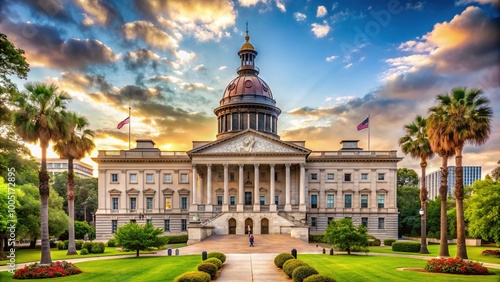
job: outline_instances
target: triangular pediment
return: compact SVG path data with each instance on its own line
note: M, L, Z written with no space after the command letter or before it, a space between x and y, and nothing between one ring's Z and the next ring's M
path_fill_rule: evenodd
M192 150L188 152L188 155L232 154L248 155L261 154L284 154L307 155L311 152L309 149L297 145L290 142L286 142L269 136L254 130L250 129L247 130L224 139L218 140Z
M140 191L134 188L131 188L126 191L128 193L126 194L135 195L139 194Z

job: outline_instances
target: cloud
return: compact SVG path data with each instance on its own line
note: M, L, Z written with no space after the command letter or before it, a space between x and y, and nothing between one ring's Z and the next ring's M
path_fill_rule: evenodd
M298 22L305 21L307 17L305 14L299 12L295 12L293 15L295 20Z
M204 64L200 64L193 68L193 71L198 72L203 71L207 71L207 69Z
M141 21L135 21L123 25L123 29L126 40L132 40L138 38L142 40L149 46L154 47L158 49L166 50L172 52L176 50L179 46L177 40L155 26L151 22Z
M312 26L312 31L317 38L321 38L327 36L331 28L330 27L326 21L323 21L323 24L314 23L310 26Z
M38 18L43 17L48 18L59 21L69 23L73 23L75 22L70 12L67 8L66 1L60 0L41 1L37 0L6 0L0 7L0 11L6 9L10 6L14 4L20 4L28 7L34 18ZM4 13L6 17L11 16L10 13Z
M222 71L226 69L228 67L226 66L222 66L218 68L218 70Z
M349 63L345 65L344 68L346 69L350 68L353 64L354 63Z
M154 76L150 78L149 77L149 81L154 82L164 82L179 83L181 80L178 78L173 76L169 76L159 75L158 76Z
M455 0L455 5L466 5L472 3L489 4L493 4L498 5L498 1L496 0L457 0L456 2Z
M281 0L276 0L276 7L282 11L282 12L286 12L286 8L284 4Z
M180 85L180 89L190 91L200 90L205 91L212 91L215 89L211 87L208 87L202 83L198 83L198 82L196 83L181 83Z
M327 10L325 6L320 5L320 6L317 7L317 12L316 16L317 18L321 18L325 16L327 14Z
M127 69L132 70L139 68L143 68L151 64L152 69L156 69L160 60L160 56L152 51L147 49L142 48L135 51L129 51L125 54L124 59L125 65Z
M338 56L330 56L326 58L327 63L328 62L331 62L338 58Z
M421 11L423 8L423 3L420 1L413 3L409 2L405 4L407 5L404 7L408 10L416 10Z
M87 18L90 16L91 19L101 25L105 25L116 19L122 21L121 17L118 12L115 8L110 2L97 0L75 0L76 5L80 7L81 9L85 11L85 17Z

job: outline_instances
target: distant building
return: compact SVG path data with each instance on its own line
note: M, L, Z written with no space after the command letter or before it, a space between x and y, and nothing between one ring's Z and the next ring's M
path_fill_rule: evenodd
M426 187L428 191L428 198L433 201L439 194L439 189L441 181L441 174L440 170L439 170L426 174ZM463 166L463 185L472 185L473 182L481 179L482 170L482 166ZM448 166L448 197L454 198L454 191L456 170L456 166ZM419 179L420 184L421 179Z
M57 173L66 172L68 169L68 159L52 158L47 158L47 171L53 175ZM82 178L86 178L93 177L93 166L78 160L74 160L74 174ZM41 159L37 159L38 162L41 162Z

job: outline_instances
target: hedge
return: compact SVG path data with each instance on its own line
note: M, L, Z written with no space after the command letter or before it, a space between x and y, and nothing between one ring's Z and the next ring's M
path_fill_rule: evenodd
M421 244L417 242L395 242L393 243L392 244L392 251L403 252L419 252Z
M274 264L277 265L275 266L281 269L286 261L290 259L295 259L295 257L289 253L281 253L277 255L274 260Z
M207 258L211 258L213 257L218 258L223 264L226 260L226 258L225 254L224 254L220 252L211 252L207 254Z
M208 258L203 262L207 262L212 263L217 266L217 270L218 269L222 268L223 264L220 259L219 259L215 257L210 257L212 258Z
M75 246L76 250L81 250L84 243L84 241L82 240L76 240L75 242Z
M292 273L292 278L294 282L303 282L304 279L312 275L319 274L315 269L309 266L301 266L296 268L295 268Z
M336 282L336 280L332 278L318 274L314 274L316 275L312 275L303 280L303 282Z
M174 279L174 282L209 282L211 279L210 274L204 272L198 271L191 271L182 274L178 276Z
M182 235L178 235L166 236L164 236L168 238L168 244L172 244L187 243L188 239L188 235L184 234Z
M383 242L385 246L392 246L393 243L397 241L396 239L385 239Z
M308 264L300 260L296 259L289 259L291 260L287 260L283 265L283 270L286 275L291 278L292 278L292 275L295 268L302 266L308 266Z
M116 239L112 238L108 240L107 245L109 247L116 247Z
M324 235L322 234L310 234L309 237L309 242L312 242L323 243Z
M210 262L203 262L198 265L197 270L200 271L204 272L209 274L212 279L215 278L216 274L218 269L216 265Z

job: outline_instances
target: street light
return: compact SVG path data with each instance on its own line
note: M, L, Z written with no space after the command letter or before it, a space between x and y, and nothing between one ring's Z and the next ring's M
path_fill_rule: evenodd
M422 217L424 214L424 210L422 208L419 210L419 213Z

